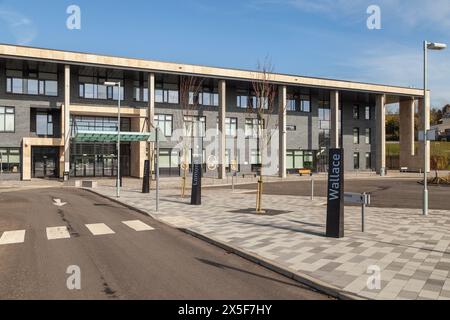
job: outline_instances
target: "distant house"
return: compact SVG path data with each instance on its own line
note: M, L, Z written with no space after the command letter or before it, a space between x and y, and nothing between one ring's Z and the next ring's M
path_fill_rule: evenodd
M444 110L444 117L440 120L438 125L436 125L431 128L432 130L436 130L438 133L438 140L441 141L450 141L450 106L446 106Z

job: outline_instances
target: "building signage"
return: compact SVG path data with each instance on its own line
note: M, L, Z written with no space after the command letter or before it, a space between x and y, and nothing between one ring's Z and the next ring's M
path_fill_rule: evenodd
M144 165L144 171L143 182L142 193L146 194L150 193L150 162L149 160L145 160Z
M202 176L202 152L203 148L200 147L201 143L198 141L195 145L193 156L193 165L192 182L191 201L191 205L201 205L201 190L202 180L201 182ZM200 140L199 138L195 140Z
M327 213L326 236L334 238L344 238L344 153L343 149L330 149L329 154L329 169L328 192L328 206Z

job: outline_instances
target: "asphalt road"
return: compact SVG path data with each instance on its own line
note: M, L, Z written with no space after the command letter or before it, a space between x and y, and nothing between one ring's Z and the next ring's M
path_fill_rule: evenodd
M406 208L417 209L422 208L423 190L423 185L418 184L418 179L393 178L385 179L370 179L349 179L345 181L345 191L358 193L367 192L372 194L372 206L384 208ZM284 195L311 196L311 181L292 181L269 183L264 184L264 193L274 195ZM431 209L442 210L450 210L450 187L446 186L430 186L429 191L430 202L429 203ZM327 197L327 182L324 180L319 180L315 182L315 195L319 197ZM251 190L256 190L256 184L236 186L236 189Z
M82 190L61 188L57 189L41 189L0 193L0 237L4 231L27 230L24 243L0 245L0 299L94 299L98 300L111 299L307 299L329 299L324 295L314 292L291 280L225 251L114 203ZM77 265L81 271L81 290L68 290L66 283L70 275L66 273L68 266ZM69 239L48 240L46 228L66 226L70 233ZM113 230L116 234L94 236L85 225L103 223ZM156 230L137 232L121 222L139 219ZM53 199L60 199L68 204L60 208L53 204Z

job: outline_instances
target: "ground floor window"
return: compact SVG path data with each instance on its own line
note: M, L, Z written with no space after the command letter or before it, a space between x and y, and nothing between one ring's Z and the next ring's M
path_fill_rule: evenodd
M71 175L77 177L113 177L117 175L117 151L116 144L90 143L71 143ZM129 143L121 144L121 176L130 176L130 169L131 149Z
M357 152L355 152L353 156L354 160L354 168L355 170L359 170L360 168L360 154Z
M179 152L172 149L160 149L159 160L160 174L164 176L179 176L180 174L180 159Z
M304 169L304 168L313 170L314 168L314 155L313 151L292 150L288 150L286 156L286 167L288 171L289 172L293 172L298 170L299 169Z
M366 168L367 170L371 170L372 168L372 156L370 152L368 152L365 157L366 159Z
M32 147L32 178L57 178L59 175L59 148L51 147Z
M0 148L0 172L3 173L19 173L20 171L20 148Z

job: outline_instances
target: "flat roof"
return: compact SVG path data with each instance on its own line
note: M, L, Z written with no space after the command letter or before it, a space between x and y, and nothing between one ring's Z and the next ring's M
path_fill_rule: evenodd
M137 70L141 71L191 75L208 77L227 80L228 79L247 81L251 81L259 78L263 73L256 71L214 67L139 59L121 57L69 51L68 51L4 44L0 44L0 57L7 58L54 62L63 64L84 65L113 68L128 70ZM423 89L377 84L331 79L309 77L277 73L271 73L269 77L271 82L285 85L315 87L319 88L388 94L401 96L424 97Z

